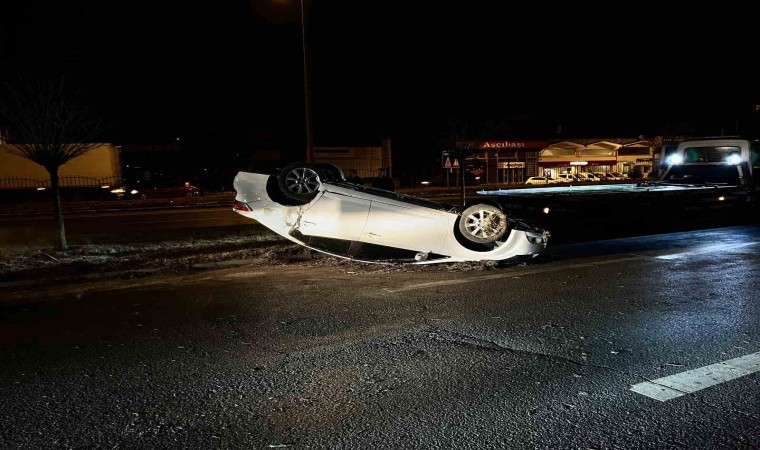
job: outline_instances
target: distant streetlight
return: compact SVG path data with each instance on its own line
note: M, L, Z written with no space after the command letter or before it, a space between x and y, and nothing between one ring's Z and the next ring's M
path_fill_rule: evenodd
M311 114L311 96L310 79L308 67L308 63L306 15L304 3L304 0L300 0L302 41L303 59L304 88L305 104L305 117L306 139L306 162L313 163L314 159L313 136Z

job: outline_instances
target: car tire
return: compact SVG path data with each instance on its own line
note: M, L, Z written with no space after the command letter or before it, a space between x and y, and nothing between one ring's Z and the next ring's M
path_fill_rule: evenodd
M316 163L315 166L317 170L321 173L323 177L322 181L345 181L345 177L343 172L341 168L336 165L329 163Z
M508 230L508 223L507 216L502 210L495 206L487 204L475 204L467 208L462 212L458 226L459 230L468 241L480 244L486 244L501 240Z
M290 200L300 204L305 204L315 198L322 185L324 175L320 169L314 165L306 163L292 163L282 169L277 176L278 186L283 195Z

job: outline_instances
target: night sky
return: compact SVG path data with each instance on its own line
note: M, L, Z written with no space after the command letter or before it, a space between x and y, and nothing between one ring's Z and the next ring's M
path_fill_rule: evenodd
M451 119L473 123L508 118L513 124L511 137L549 138L561 122L567 138L652 135L688 122L698 134L745 132L758 118L753 109L760 100L754 69L757 42L750 12L691 11L687 14L619 5L581 9L538 3L529 6L508 2L420 2L306 0L315 146L378 145L383 134L391 136L395 159L412 162L437 153L441 138L449 133ZM94 112L110 125L108 139L136 143L182 138L185 142L237 152L260 147L304 148L304 84L299 2L280 0L169 2L50 1L4 1L0 15L0 61L3 76L30 75L50 77L62 74Z

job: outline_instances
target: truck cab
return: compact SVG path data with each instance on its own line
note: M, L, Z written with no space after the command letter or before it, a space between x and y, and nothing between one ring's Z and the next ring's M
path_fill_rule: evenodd
M681 142L666 160L667 168L664 173L661 181L672 183L699 184L705 183L735 185L741 186L756 185L755 181L756 175L760 168L758 143L745 138L720 138L706 138Z

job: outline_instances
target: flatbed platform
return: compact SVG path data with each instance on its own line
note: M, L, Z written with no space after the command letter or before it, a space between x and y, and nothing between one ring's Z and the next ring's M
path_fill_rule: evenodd
M471 202L490 201L497 204L512 218L528 220L551 233L555 242L580 238L593 239L685 229L696 226L715 226L721 224L741 223L757 215L757 209L754 205L755 187L712 183L698 185L648 182L596 185L574 185L513 189L480 190Z
M598 185L574 185L552 186L533 188L486 190L475 191L478 195L515 197L553 199L579 197L588 201L588 197L629 196L633 194L641 194L650 195L654 193L679 193L688 192L711 193L721 191L741 191L746 189L736 185L716 184L702 184L698 185L684 184L665 184L657 182L646 182L642 183L633 183Z

